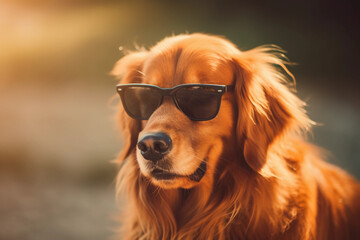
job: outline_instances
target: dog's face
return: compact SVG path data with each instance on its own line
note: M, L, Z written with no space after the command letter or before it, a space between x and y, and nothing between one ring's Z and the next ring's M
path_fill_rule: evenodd
M222 97L219 112L215 118L205 121L193 121L177 108L171 97L164 97L162 104L153 112L148 120L131 120L124 116L129 121L140 121L140 130L137 135L136 157L141 173L152 181L155 185L165 188L190 188L196 185L204 178L211 179L225 142L229 140L230 133L234 127L234 120L233 97L232 92L226 92ZM205 36L199 36L174 39L168 39L159 44L148 52L144 53L136 70L136 78L132 77L127 81L121 82L133 82L149 84L165 88L171 88L183 84L195 83L200 84L234 85L234 73L232 65L221 56L217 50L222 42ZM165 153L155 161L144 153L147 148L165 147Z
M193 34L167 38L148 51L141 51L127 55L118 62L113 71L113 75L122 76L122 83L136 83L149 84L164 88L171 88L183 84L206 84L229 85L234 86L234 91L230 91L222 95L220 108L216 117L206 121L193 121L178 108L170 96L165 96L161 104L150 116L147 120L136 120L127 115L121 106L119 112L120 120L123 131L129 136L121 159L135 153L138 166L142 175L151 180L153 184L163 188L191 188L202 182L212 184L214 173L223 153L227 151L234 151L241 146L245 160L251 168L260 173L266 175L265 161L267 149L272 140L280 133L291 120L291 116L295 114L302 118L301 107L288 108L289 104L302 105L277 82L280 75L274 71L272 64L283 66L282 61L271 55L266 55L264 49L254 50L244 55L226 40L217 37L200 34Z

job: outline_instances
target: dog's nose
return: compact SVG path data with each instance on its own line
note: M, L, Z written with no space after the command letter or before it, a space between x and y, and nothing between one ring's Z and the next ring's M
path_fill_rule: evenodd
M144 158L151 161L155 163L161 159L168 153L171 148L172 144L172 140L171 139L167 134L160 132L156 133L148 134L142 137L138 142L137 146L141 153Z

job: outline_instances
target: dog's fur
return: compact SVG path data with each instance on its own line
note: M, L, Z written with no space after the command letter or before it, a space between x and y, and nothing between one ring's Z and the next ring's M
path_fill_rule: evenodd
M223 95L219 115L210 121L192 121L176 108L171 99L166 99L147 121L135 120L129 117L119 104L118 121L127 140L118 161L121 166L117 182L118 194L126 193L128 200L122 218L124 239L189 239L287 239L315 240L346 239L360 239L360 185L342 170L324 161L320 149L306 142L304 136L314 123L306 115L303 102L294 95L288 80L294 78L286 67L286 60L281 49L273 46L263 46L247 51L241 51L224 38L202 34L190 34L166 38L148 51L143 49L128 54L117 62L112 73L121 79L121 83L146 83L164 87L171 87L186 83L209 83L235 86L235 90ZM172 138L173 147L166 159L169 171L184 176L169 180L157 180L149 174L150 168L135 146L139 138L148 132L165 132ZM188 178L198 167L203 160L207 163L206 173L199 183Z

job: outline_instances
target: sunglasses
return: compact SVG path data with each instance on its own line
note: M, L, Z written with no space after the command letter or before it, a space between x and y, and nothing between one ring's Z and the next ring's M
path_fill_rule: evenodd
M116 86L118 92L125 110L130 117L141 120L148 120L154 111L162 104L164 96L170 96L173 100L175 106L189 118L194 121L204 121L212 119L218 114L221 102L221 98L224 93L233 89L233 86L226 85L204 84L184 84L176 86L172 88L162 88L154 85L133 83L135 84L120 84Z

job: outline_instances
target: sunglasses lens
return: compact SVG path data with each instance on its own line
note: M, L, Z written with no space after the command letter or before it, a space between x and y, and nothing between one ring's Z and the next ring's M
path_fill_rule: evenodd
M136 86L130 87L123 91L123 103L126 110L129 114L131 116L138 119L148 119L161 103L161 96L156 89L147 87Z
M217 114L219 109L221 96L217 91L218 90L208 87L203 87L196 86L192 87L188 87L180 89L176 92L175 97L177 101L179 107L187 116L193 120L208 120L214 118Z

